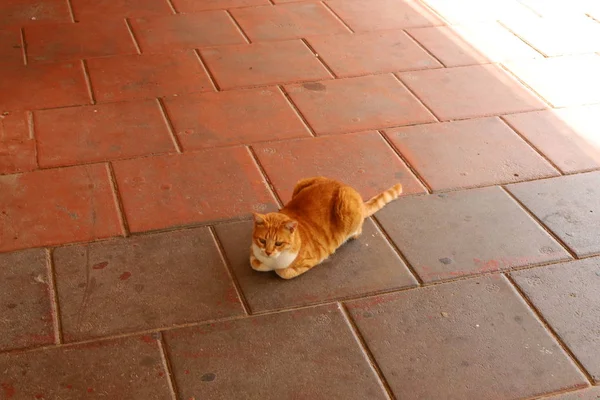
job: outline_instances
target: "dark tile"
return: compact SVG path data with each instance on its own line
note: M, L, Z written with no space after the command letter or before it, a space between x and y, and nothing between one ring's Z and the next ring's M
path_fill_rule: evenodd
M525 206L580 257L600 253L600 235L598 235L598 226L600 226L600 172L591 172L593 173L582 174L511 185L508 188Z
M238 398L242 392L244 398L277 400L285 398L328 399L386 399L383 390L365 356L361 351L342 314L335 306L307 309L168 332L165 337L180 399L229 399Z
M403 198L386 206L377 215L377 219L406 257L408 261L424 281L428 282L540 263L569 259L568 255L556 241L538 225L500 188L494 187L422 197Z
M495 275L485 278L468 280L351 302L348 306L351 314L397 399L484 399L489 400L533 397L547 392L585 386L587 381L503 276Z
M546 320L593 378L596 384L600 383L600 289L600 257L575 262L550 266L512 273L514 279L521 289Z
M50 296L51 287L47 267L46 251L42 250L29 250L27 251L4 254L0 254L0 308L1 312L0 325L0 351L46 344L54 343L53 313Z
M243 314L241 305L211 234L207 228L202 228L126 238L83 245L58 248L54 253L58 295L61 312L61 323L66 341L74 341L134 331L138 331Z
M317 302L326 301L369 293L414 286L416 282L404 264L371 221L367 220L361 237L356 241L351 241L342 246L329 260L298 278L285 282L273 272L259 272L252 270L249 264L249 249L251 242L252 222L248 221L217 225L216 230L220 241L223 245L226 256L235 274L247 300L253 312L257 312L302 306Z
M40 399L44 400L119 399L171 400L168 383L167 373L164 367L157 341L149 336L90 343L74 346L66 346L24 353L0 354L1 388L0 395L4 399L18 400L23 399Z

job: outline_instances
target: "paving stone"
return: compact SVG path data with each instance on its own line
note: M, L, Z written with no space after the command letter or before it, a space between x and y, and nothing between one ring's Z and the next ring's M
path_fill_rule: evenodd
M141 159L125 160L114 162L114 169L125 212L131 231L135 232L236 217L247 215L251 212L265 212L276 209L276 203L269 191L266 184L249 152L243 146L234 148L216 149L182 155L162 156Z
M17 28L8 29L0 30L0 66L11 65L20 66L24 64L21 34L20 30Z
M580 257L587 256L600 253L600 239L597 228L600 223L600 197L598 193L600 186L600 172L594 172L539 181L512 185L507 188L543 223Z
M0 307L2 314L0 321L0 350L4 351L14 349L54 343L53 313L50 296L50 286L47 267L46 252L42 250L30 250L26 251L4 254L0 254Z
M600 400L600 387L595 386L597 387L593 387L585 389L558 395L549 397L548 396L547 400Z
M66 346L24 353L0 354L0 366L3 395L5 399L58 399L65 400L121 398L132 399L165 400L171 398L169 390L167 374L162 361L159 347L156 340L148 336L97 342L73 346Z
M0 176L0 252L80 241L84 241L121 235L122 231L107 168L103 165L88 165L69 168L37 171L20 174Z
M290 200L295 185L299 180L313 176L324 176L342 181L358 190L366 200L398 183L403 184L403 194L426 193L424 188L400 159L376 132L354 134L259 144L253 146L260 161L281 199L285 202ZM380 168L383 164L387 168Z
M320 36L308 38L310 44L324 61L338 77L345 77L379 73L436 68L443 67L402 30L395 31L377 32L349 35L338 35Z
M291 98L317 134L324 134L345 133L403 125L431 122L435 121L433 115L399 82L391 75L376 75L291 85L285 86Z
M59 0L3 0L0 6L0 27L4 28L9 27L20 27L24 25L31 25L49 23L71 22L69 7L67 2Z
M424 2L442 17L451 24L460 24L472 22L494 22L505 17L528 16L538 16L533 11L516 0L487 0L483 1L479 0L424 0Z
M339 33L349 33L348 29L320 2L300 2L273 6L267 5L260 7L245 7L231 10L231 14L252 42L301 38L313 35L327 35Z
M204 0L200 1L194 0L171 0L176 10L181 13L192 13L201 11L212 10L229 9L239 7L266 5L272 4L267 0Z
M545 103L506 72L496 65L478 65L474 66L407 72L399 75L403 82L442 120L463 119L545 109Z
M216 93L201 93L184 96L173 97L165 99L166 110L184 150L195 149L224 145L245 144L273 140L303 137L307 137L311 134L278 88L266 87L258 89L227 91Z
M314 303L413 286L417 284L405 265L393 250L371 220L366 220L361 238L356 241L351 241L342 246L330 259L298 278L284 282L274 273L259 272L252 270L249 264L249 248L251 243L253 223L249 221L235 222L216 226L217 235L224 248L226 256L235 274L253 313L308 305Z
M52 167L70 165L146 155L157 153L175 152L175 148L159 105L155 99L144 101L113 103L100 105L43 110L34 113L34 129L37 142L39 163L41 167Z
M165 335L179 396L184 399L193 398L228 399L235 398L242 392L247 398L280 399L291 396L314 399L386 399L383 390L365 356L361 351L343 316L334 304L324 307L307 309L222 323L213 324L169 332ZM294 371L294 378L290 380L290 371Z
M25 112L7 112L6 115L0 115L0 175L29 171L37 168L35 142L31 135L28 123L29 118L29 114Z
M168 0L118 0L102 1L94 0L70 0L71 6L73 10L74 17L76 21L84 21L102 19L112 19L138 17L147 17L161 15L170 15L174 12L170 8Z
M513 131L498 118L486 118L460 121L404 127L386 130L386 134L408 163L414 167L434 191L508 183L523 180L536 179L560 175L555 169Z
M389 385L397 398L434 399L500 399L533 397L547 392L585 386L587 381L503 276L496 275L480 279L474 279L351 302L348 306L350 312Z
M518 285L529 299L593 378L597 385L600 381L600 337L598 333L600 329L600 292L598 288L600 281L600 257L585 260L522 271L511 274Z
M229 89L292 82L312 81L331 78L330 74L303 42L299 40L262 43L257 43L249 45L220 47L201 50L201 54L218 85L222 89Z
M56 273L58 297L61 310L61 324L65 341L76 341L105 336L172 326L172 325L211 320L243 314L243 310L211 233L207 228L196 229L133 237L56 249L53 255Z
M421 197L404 198L388 205L377 214L377 218L408 261L425 282L430 282L517 267L570 259L568 255L556 241L538 225L505 193L498 187L480 189Z

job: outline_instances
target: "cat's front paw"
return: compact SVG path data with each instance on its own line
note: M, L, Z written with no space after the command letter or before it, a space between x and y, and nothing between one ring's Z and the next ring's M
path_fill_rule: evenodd
M282 269L276 269L275 271L278 276L284 279L291 279L296 277L301 274L295 268L289 267L288 268Z
M253 269L257 271L263 272L270 271L270 269L255 257L252 254L250 257L250 264L252 268Z

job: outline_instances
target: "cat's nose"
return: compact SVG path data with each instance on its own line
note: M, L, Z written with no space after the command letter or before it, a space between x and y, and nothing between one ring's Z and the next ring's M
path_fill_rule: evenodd
M265 254L268 256L269 256L273 253L270 251L269 251L265 250Z

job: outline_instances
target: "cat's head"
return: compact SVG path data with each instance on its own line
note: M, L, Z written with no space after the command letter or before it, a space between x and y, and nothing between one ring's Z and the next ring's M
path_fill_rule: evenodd
M298 240L297 230L298 222L281 213L256 214L255 212L254 218L253 243L259 248L266 257L271 257L276 258L283 252L294 248Z

